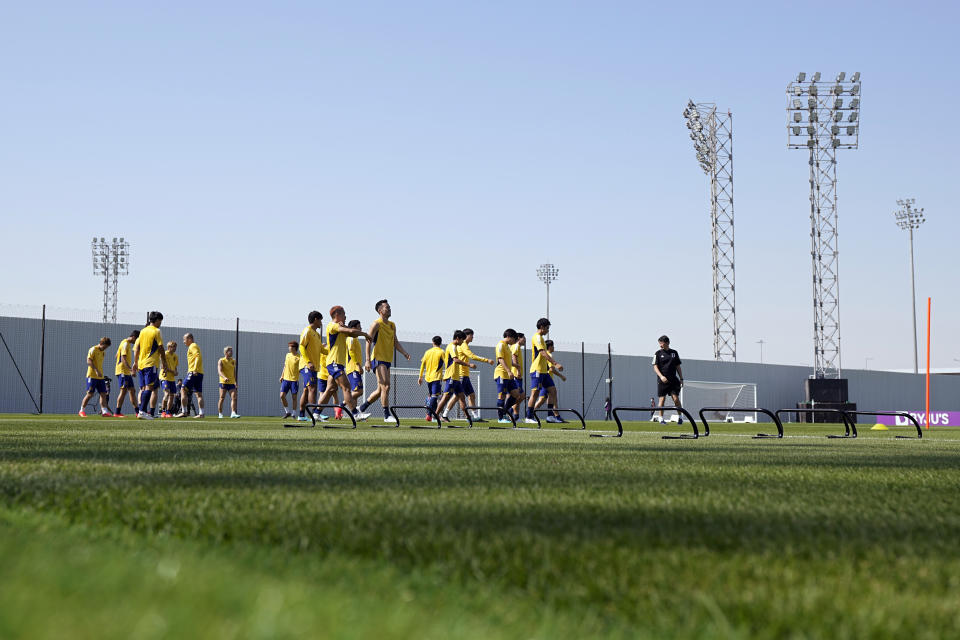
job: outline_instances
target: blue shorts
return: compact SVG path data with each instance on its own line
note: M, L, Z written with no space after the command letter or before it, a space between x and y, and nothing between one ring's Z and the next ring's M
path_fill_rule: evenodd
M301 382L305 388L311 386L317 386L317 374L316 370L312 370L308 368L304 368L300 370L300 378Z
M150 367L148 368L138 370L138 376L140 387L154 387L158 382L157 367Z
M223 383L219 383L219 388L227 391L236 389L236 385L235 384Z
M498 394L509 394L511 391L516 389L516 382L512 379L505 379L498 377L495 380L497 388Z
M203 373L188 373L188 374L183 383L183 388L190 392L202 393Z
M86 390L89 392L106 393L108 392L106 379L86 378Z
M288 392L292 392L293 394L297 394L299 390L298 382L296 381L282 380L281 382L280 393L285 394Z
M468 396L475 393L475 390L468 376L461 378L461 383L462 389L464 394Z
M175 381L171 381L161 380L161 388L165 391L174 394L177 392L177 386Z
M132 375L117 374L117 380L119 389L131 388L135 388L134 379Z
M375 371L378 366L382 365L388 368L388 369L392 366L392 362L379 360L371 360L371 369Z
M428 395L433 396L441 394L442 383L441 379L436 381L428 382Z
M452 393L458 395L463 393L461 381L459 380L448 379L445 383L443 391L446 393Z
M363 378L360 372L347 373L347 377L350 387L352 391L363 390Z
M318 389L321 393L326 391L328 385L328 381L325 379L320 379L318 382Z
M516 389L522 393L524 392L524 382L521 376L517 376L513 378Z
M335 380L341 376L345 374L345 366L341 364L334 363L327 365L327 370L329 374L331 380Z
M550 373L530 373L530 385L531 391L535 389L540 389L545 390L556 385L555 384Z

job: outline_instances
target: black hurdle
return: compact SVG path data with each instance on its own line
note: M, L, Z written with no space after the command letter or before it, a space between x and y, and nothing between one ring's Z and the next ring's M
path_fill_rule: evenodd
M917 431L917 439L922 439L923 436L921 427L916 419L911 414L904 412L874 411L856 410L858 411L846 411L848 415L855 415L878 416L882 415L900 417L905 417L914 423ZM912 437L908 436L895 435L895 439L913 439Z
M618 414L619 411L657 412L666 409L672 410L682 414L687 417L693 430L693 434L667 435L663 435L661 439L698 439L700 436L695 418L685 409L678 407L617 407L612 410L612 414L618 426L618 434L598 432L599 433L590 433L591 437L622 437L623 431L623 426Z
M799 423L799 413L828 413L840 416L844 423L845 431L845 435L836 435L830 434L825 437L832 439L857 438L858 436L855 424L847 412L839 409L829 408L804 408L802 409L780 409L774 412L778 418L783 413L797 413Z
M546 408L534 409L534 416L538 424L537 429L541 429L542 425L538 415L536 414L543 412L565 412L574 414L579 420L581 424L581 427L561 427L560 430L586 430L586 426L585 421L580 412L574 409L552 408L554 409Z
M414 409L427 412L432 415L434 419L437 423L436 427L425 425L409 425L411 429L442 429L440 417L432 408L424 405L390 405L389 410L396 421L394 425L384 424L372 424L370 428L400 428L401 422L399 415L396 413L396 409Z
M485 410L502 412L503 415L510 419L512 425L511 427L499 426L498 423L491 423L488 429L496 429L500 430L517 429L516 419L512 412L506 410L502 407L477 406L479 407L470 407L478 411ZM469 418L472 425L472 419Z
M357 429L357 424L356 420L350 411L345 407L335 404L308 404L304 406L307 410L307 414L310 418L311 424L307 425L306 423L288 424L282 425L286 428L293 428L316 427L316 420L313 416L313 410L320 408L342 408L344 415L348 416L353 426L341 426L323 423L323 429Z
M760 433L752 437L753 439L774 438L783 438L784 432L782 422L776 414L766 409L757 407L751 408L723 407L705 407L699 410L699 415L704 426L705 431L703 436L710 436L710 430L709 423L705 415L706 411L714 411L719 412L723 411L730 412L755 413L762 413L772 418L777 428L777 435Z

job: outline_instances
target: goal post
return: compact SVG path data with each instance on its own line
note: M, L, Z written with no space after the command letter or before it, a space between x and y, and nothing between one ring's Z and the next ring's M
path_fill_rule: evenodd
M427 395L427 384L418 385L419 369L399 367L391 367L391 388L389 404L398 406L405 405L424 405ZM375 372L365 372L363 377L364 389L364 397L368 396L377 388L377 381ZM481 387L481 377L477 371L470 371L470 379L477 394L478 404L482 404ZM460 408L458 402L450 406L449 417L453 420L467 420ZM426 416L420 415L421 420Z
M757 383L716 382L685 380L681 392L681 405L693 415L698 415L700 410L705 407L757 408ZM757 422L757 413L731 412L719 412L713 411L706 414L707 420L723 422Z

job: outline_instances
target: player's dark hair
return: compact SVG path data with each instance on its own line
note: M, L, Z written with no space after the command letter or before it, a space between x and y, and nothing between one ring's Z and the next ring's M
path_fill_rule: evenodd
M554 341L549 339L545 341L545 347L549 349L549 348L554 347Z
M129 337L135 339L139 338L140 331L138 330L134 330L130 333Z
M358 319L354 319L347 323L347 327L350 328L361 328L361 323Z
M434 336L432 339L432 343L436 346L440 346L442 343L442 338L439 336Z
M465 328L461 331L467 336L474 335L475 331L471 328Z
M294 341L290 341L289 343L288 341L288 347L290 347L295 348L299 346L298 342Z
M375 311L379 312L382 305L387 303L389 301L386 299L382 299L378 301L377 301L375 305Z
M524 338L526 338L525 337L524 333L520 332L517 332L517 339Z
M155 322L163 320L163 314L158 311L151 311L148 315L148 324L152 324Z
M453 335L453 339L456 340L463 340L466 338L466 334L461 330L455 330Z
M536 325L537 329L540 329L546 327L550 327L551 323L549 319L545 318L540 318L539 320L538 318Z
M193 341L194 337L192 333L186 333L184 337L185 338L189 338Z
M331 317L339 313L345 313L345 311L343 307L339 305L334 305L336 306L331 307L330 312Z
M514 329L510 328L507 328L503 333L503 337L506 338L511 338L516 339L517 337L517 333Z
M109 346L112 344L111 338L107 337L102 337L99 342L100 345Z
M663 335L659 337L658 341L660 342L664 342L668 344L670 343L670 339L667 335Z
M312 310L308 315L308 323L311 324L317 320L322 320L323 317L320 311Z

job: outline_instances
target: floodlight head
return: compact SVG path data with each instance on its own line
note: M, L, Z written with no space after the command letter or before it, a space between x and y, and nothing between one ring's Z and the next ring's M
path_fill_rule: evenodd
M813 126L808 126L807 128L807 132L809 136L813 137L816 133L816 128Z
M794 86L793 88L795 96L799 96L803 94L803 90L802 87L798 86Z
M851 89L850 91L851 95L855 96L859 94L860 90L860 86L858 85L854 85Z
M821 77L821 73L818 71L813 74L812 82L819 82Z
M852 98L848 106L853 109L855 109L859 108L859 98Z
M553 281L557 279L558 275L558 269L555 265L547 263L548 264L542 264L537 268L537 277L548 286Z
M797 111L798 112L794 112L793 118L794 122L798 122L797 123L801 122L802 118L802 116L801 112Z
M812 110L816 108L817 107L817 103L815 99L813 98L808 98L808 108Z
M860 72L854 72L851 78L851 82L852 82L856 83L860 81Z
M846 128L847 134L848 136L852 136L855 135L856 131L856 127L854 126L849 126Z
M858 112L856 111L852 111L854 112L851 112L848 118L848 122L854 122L856 121L858 117Z
M798 136L801 135L801 128L798 126L793 126L792 131L794 136Z
M805 81L806 77L806 73L804 72L799 72L797 78L797 82L801 83Z
M819 95L818 94L818 89L816 85L811 85L808 90L810 95L815 96Z
M834 126L831 126L831 133L834 137L840 134L840 127L836 125L832 125Z
M839 97L835 99L833 108L836 109L841 109L843 104L843 99Z
M838 83L843 82L845 77L845 72L842 71L837 75L836 80Z
M794 98L796 99L793 99L793 105L794 109L801 109L802 107L802 101L798 99Z

